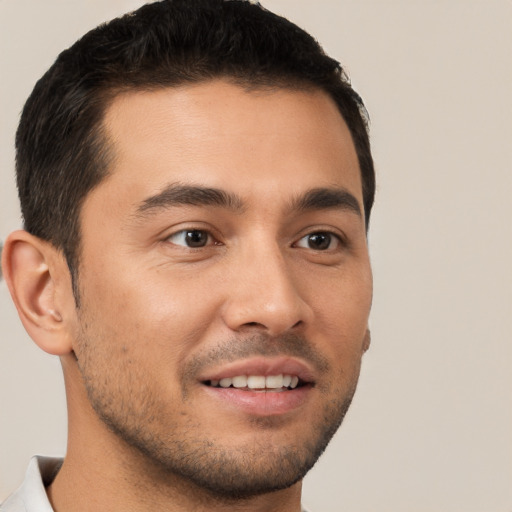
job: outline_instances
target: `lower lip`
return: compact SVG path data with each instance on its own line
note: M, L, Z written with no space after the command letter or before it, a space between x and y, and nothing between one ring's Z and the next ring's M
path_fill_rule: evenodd
M278 392L268 391L256 391L242 390L234 388L221 388L205 386L205 389L209 395L220 401L224 402L229 407L245 413L257 416L273 416L285 414L300 408L307 400L312 390L312 386L307 385L291 390Z

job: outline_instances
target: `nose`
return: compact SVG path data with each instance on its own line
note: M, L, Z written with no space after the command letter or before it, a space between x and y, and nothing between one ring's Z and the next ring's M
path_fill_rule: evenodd
M240 258L232 265L230 270L227 297L222 312L224 321L231 330L239 332L250 329L261 329L271 336L276 336L294 329L304 328L310 321L312 316L312 310L301 295L300 277L293 274L290 263L287 264L286 258L277 245L256 251L248 250L245 256Z

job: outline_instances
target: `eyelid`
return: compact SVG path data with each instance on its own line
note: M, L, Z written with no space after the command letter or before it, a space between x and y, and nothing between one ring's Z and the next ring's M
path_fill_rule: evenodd
M347 236L339 227L335 227L331 225L323 225L311 225L301 230L301 232L296 239L297 241L292 244L296 246L298 242L312 235L317 234L328 234L334 238L338 241L340 247L348 245L348 240Z

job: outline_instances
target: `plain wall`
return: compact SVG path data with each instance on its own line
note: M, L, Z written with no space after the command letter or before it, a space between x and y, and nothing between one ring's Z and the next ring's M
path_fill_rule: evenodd
M365 357L359 388L343 427L305 482L304 503L314 512L512 512L512 134L512 2L505 0L361 0L355 1L263 0L263 4L301 25L317 37L329 53L341 61L370 110L372 143L378 176L378 193L369 237L375 278L375 296L371 319L372 347ZM14 177L13 138L20 110L35 82L50 65L59 52L96 24L144 3L139 0L0 0L0 239L20 225ZM0 285L0 501L20 483L31 454L63 454L67 435L63 383L58 360L41 352L25 334L3 281Z

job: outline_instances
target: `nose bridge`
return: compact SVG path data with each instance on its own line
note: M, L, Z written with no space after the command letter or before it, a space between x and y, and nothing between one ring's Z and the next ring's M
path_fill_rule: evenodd
M260 243L243 248L232 267L231 283L230 291L224 314L225 320L231 329L236 330L249 326L256 326L267 331L271 335L278 335L304 322L308 319L309 308L301 295L286 256L277 242L268 240L264 243Z

